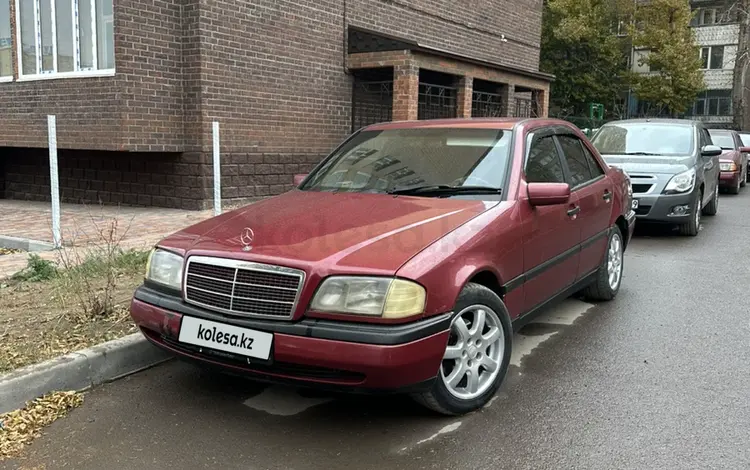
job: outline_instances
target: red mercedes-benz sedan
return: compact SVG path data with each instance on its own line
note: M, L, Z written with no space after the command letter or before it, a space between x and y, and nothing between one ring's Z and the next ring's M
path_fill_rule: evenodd
M578 128L564 121L540 119L470 119L403 122L372 125L351 135L291 191L213 218L166 237L152 251L144 284L136 291L131 306L132 317L147 339L181 357L261 380L335 388L339 390L406 392L431 409L447 414L464 414L485 405L499 389L510 363L513 331L541 309L578 291L595 300L613 300L621 286L624 253L633 232L635 215L631 208L632 191L627 174L606 164Z
M740 135L736 131L721 129L710 129L709 132L714 144L721 147L722 151L720 158L720 187L727 190L732 194L739 194L741 188L746 185L748 170L748 154L750 154L750 148L743 145Z

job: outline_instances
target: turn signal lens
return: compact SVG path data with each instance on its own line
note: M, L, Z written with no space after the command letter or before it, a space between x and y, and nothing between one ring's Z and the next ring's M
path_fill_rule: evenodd
M390 286L386 299L382 317L390 319L398 319L420 314L424 311L426 299L426 290L420 285L413 282L401 279L394 279Z

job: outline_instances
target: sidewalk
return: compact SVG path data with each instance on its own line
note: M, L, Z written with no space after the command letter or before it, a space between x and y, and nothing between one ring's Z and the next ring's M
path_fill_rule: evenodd
M189 211L174 209L65 204L61 204L61 228L64 244L82 247L97 239L96 223L101 228L105 228L110 220L118 217L118 232L121 234L127 230L122 243L123 248L136 248L147 249L162 238L176 231L212 216L214 210L196 211ZM7 200L0 200L0 235L52 242L51 217L51 206L49 202L38 202ZM26 267L28 253L7 255L0 255L0 279L10 276ZM37 252L44 259L55 260L57 255L53 251ZM232 210L229 206L223 210Z

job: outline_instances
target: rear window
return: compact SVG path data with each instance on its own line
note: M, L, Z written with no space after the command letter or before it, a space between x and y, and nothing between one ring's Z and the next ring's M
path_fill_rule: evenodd
M714 145L718 146L726 150L735 150L735 143L733 138L731 134L724 132L715 132L709 131L712 140Z
M694 126L681 124L650 122L630 122L626 123L612 123L604 125L594 137L592 143L602 155L645 155L682 156L692 154L694 150L695 140Z

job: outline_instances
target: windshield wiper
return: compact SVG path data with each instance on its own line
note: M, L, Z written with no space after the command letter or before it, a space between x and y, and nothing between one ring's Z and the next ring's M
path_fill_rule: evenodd
M396 195L407 195L430 194L445 195L468 194L501 194L503 189L484 186L463 186L441 185L421 185L423 186L398 187L388 190L386 193Z

